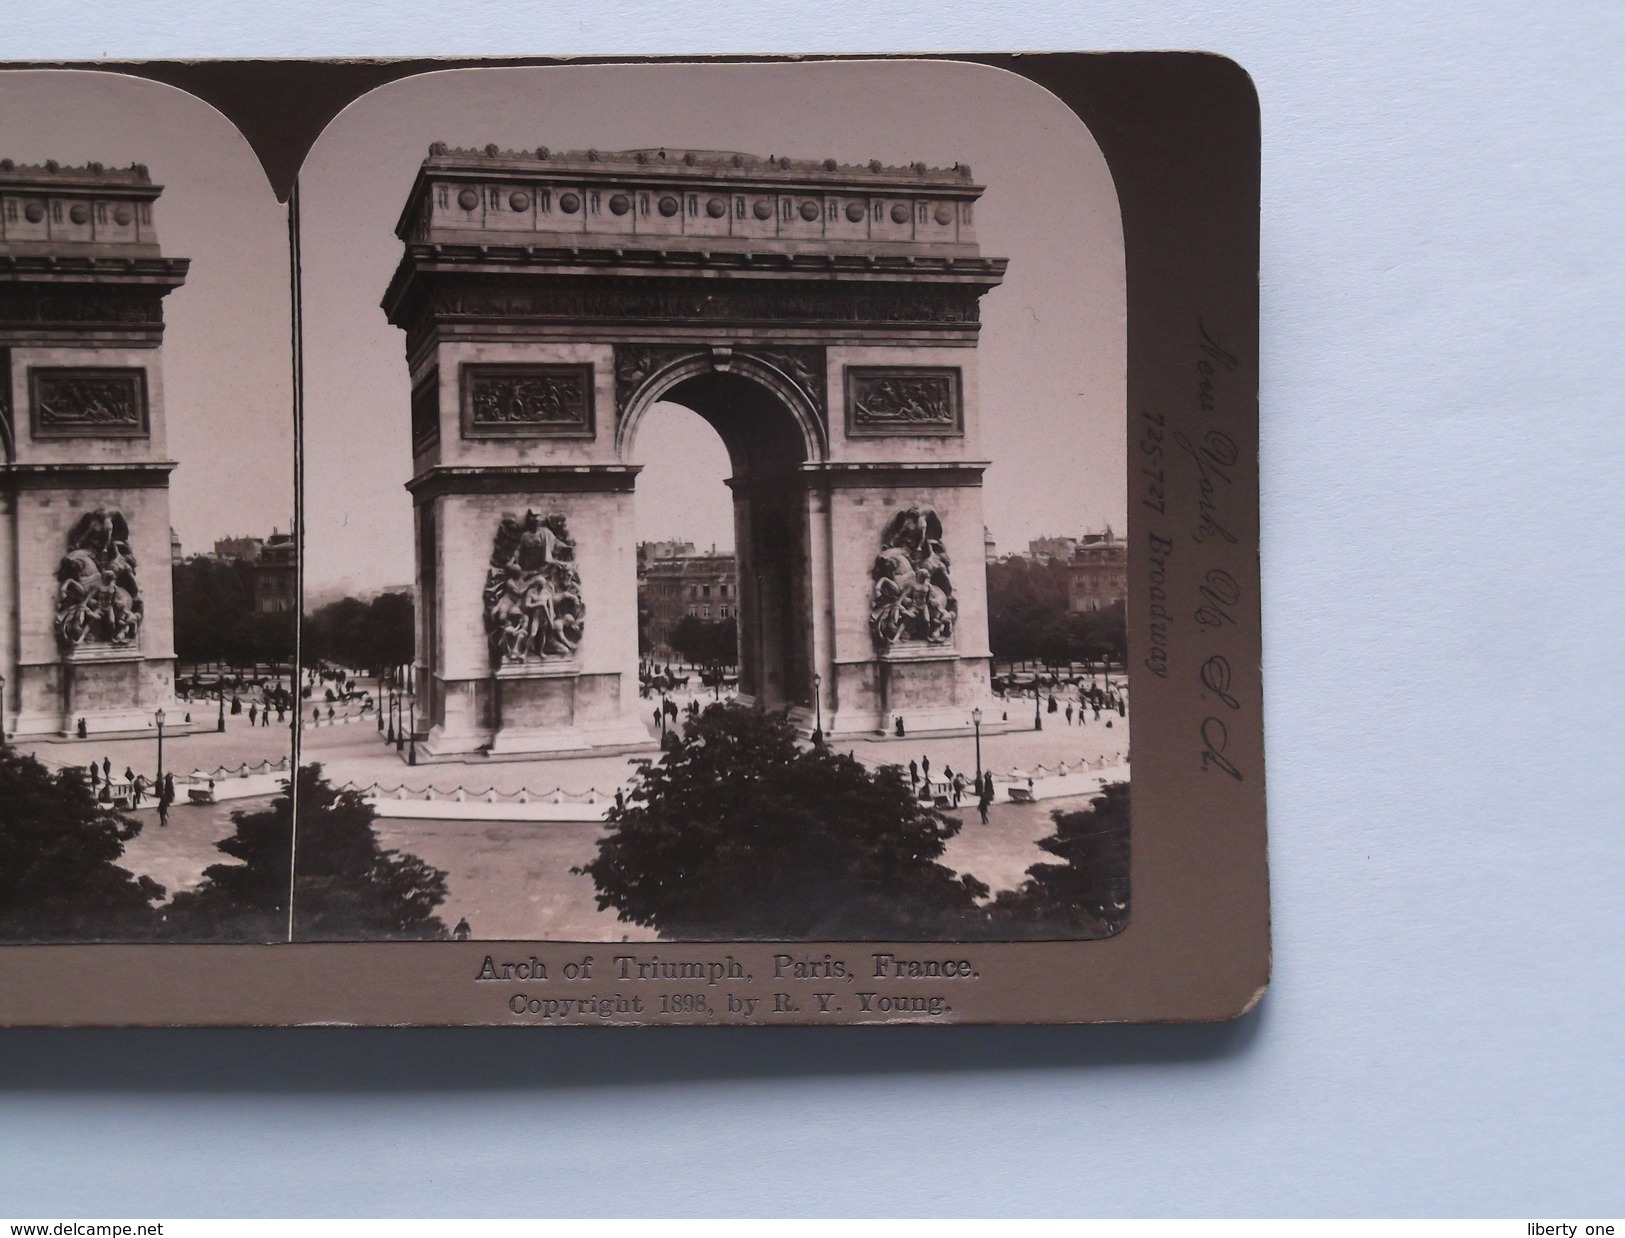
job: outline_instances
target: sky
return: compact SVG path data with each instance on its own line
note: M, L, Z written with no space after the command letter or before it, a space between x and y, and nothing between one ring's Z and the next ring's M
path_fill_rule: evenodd
M253 153L236 128L210 106L172 87L119 75L77 71L18 71L0 75L0 157L31 164L53 159L67 167L95 161L114 167L142 162L164 190L155 207L155 225L164 255L192 259L187 282L164 300L163 370L169 453L179 464L171 476L171 520L186 553L210 549L217 536L288 531L295 511L287 221Z
M986 190L976 214L982 252L1011 259L1005 284L984 297L980 356L984 442L993 462L985 478L986 521L1002 549L1023 548L1029 537L1125 523L1125 351L1122 235L1116 195L1102 155L1084 126L1061 102L1027 80L983 65L907 61L758 65L569 66L446 71L392 83L354 102L318 139L301 173L302 271L305 298L306 588L317 597L337 588L372 589L411 581L409 389L402 333L388 324L378 304L401 255L394 225L429 145L622 149L667 146L896 164L920 160L938 167L966 161ZM639 526L646 539L675 535L703 545L731 542L725 458L713 433L690 415L670 412L640 436Z

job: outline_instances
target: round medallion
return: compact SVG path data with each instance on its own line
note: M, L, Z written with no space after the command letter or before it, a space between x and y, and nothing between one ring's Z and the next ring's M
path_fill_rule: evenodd
M677 214L680 208L679 200L673 195L665 195L660 198L658 204L659 213L663 216L668 218Z
M464 211L473 211L479 205L479 194L471 188L465 188L458 194L458 203Z
M630 198L624 194L614 194L609 201L609 208L612 214L619 216L625 215L630 208L631 204Z
M706 213L712 218L721 218L726 214L727 206L724 200L719 197L711 197L706 204Z
M39 203L35 202L31 202L26 205L24 213L26 218L29 222L38 223L42 221L44 217L44 207Z
M509 207L516 212L523 212L529 210L531 203L531 197L523 191L514 191L509 198Z
M82 204L75 204L70 208L69 215L70 219L74 224L82 225L88 222L89 218L89 212L87 207Z
M891 206L890 217L894 223L901 224L908 222L911 210L907 204L900 202Z
M764 221L772 217L773 211L773 204L764 198L753 203L753 213L758 220Z
M940 225L946 226L952 223L954 217L952 209L947 203L937 205L934 215L935 221Z
M564 192L559 199L559 207L564 214L575 214L580 208L582 199L574 192Z
M848 203L845 209L846 218L853 223L861 222L866 214L865 204L854 201Z
M806 221L811 222L818 219L820 212L820 205L816 201L806 200L801 203L799 210L802 218Z
M126 205L120 204L114 208L113 217L116 223L121 226L126 226L130 224L133 218L132 210Z

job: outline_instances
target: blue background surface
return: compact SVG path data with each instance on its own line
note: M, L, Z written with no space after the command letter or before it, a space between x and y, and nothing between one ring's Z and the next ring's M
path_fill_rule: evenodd
M1263 104L1263 534L1275 981L1260 1009L1234 1025L1184 1028L639 1031L12 1032L0 1034L0 1212L42 1215L517 1214L538 1213L1625 1214L1625 1010L1622 656L1625 489L1625 73L1625 10L1616 4L1360 5L1345 15L1293 3L1174 3L1138 16L1120 6L933 3L641 4L592 0L490 6L457 0L357 4L60 0L6 13L0 57L47 57L1198 48L1230 54L1253 73Z

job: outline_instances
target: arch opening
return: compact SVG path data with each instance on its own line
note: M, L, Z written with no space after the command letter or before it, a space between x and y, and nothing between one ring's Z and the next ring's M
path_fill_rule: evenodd
M803 411L755 376L715 370L707 363L703 369L682 367L652 386L622 423L621 458L640 459L639 432L658 404L676 405L701 419L726 450L730 475L721 479L731 491L733 572L699 547L687 558L692 568L686 576L671 561L661 568L649 563L640 620L649 625L644 644L651 657L668 653L672 627L686 617L702 622L732 622L737 635L739 695L768 709L810 704L812 649L807 501L801 469L815 454ZM657 529L642 507L667 496L637 494L640 530ZM681 536L661 536L653 541L682 543ZM704 487L711 479L696 474L693 484Z

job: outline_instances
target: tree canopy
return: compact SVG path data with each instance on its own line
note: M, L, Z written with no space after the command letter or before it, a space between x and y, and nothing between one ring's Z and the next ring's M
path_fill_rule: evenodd
M950 937L984 916L975 903L988 888L937 863L960 824L919 803L896 768L872 772L851 757L819 747L803 749L785 717L730 703L713 704L672 738L662 759L641 774L625 804L611 809L596 859L578 870L595 880L599 909L614 908L627 920L676 939L919 940Z
M738 664L738 625L732 620L710 621L686 615L672 630L668 643L684 660L695 666L733 666Z
M1056 831L1037 845L1064 861L1060 864L1034 864L1020 888L1000 894L991 907L995 935L1030 938L1097 938L1116 934L1127 923L1129 898L1130 784L1122 782L1107 785L1085 810L1052 813Z
M987 576L990 649L997 658L1009 660L1040 660L1052 665L1106 658L1122 664L1127 660L1125 609L1120 602L1096 612L1070 612L1068 566L1060 562L1043 563L1018 558L987 564Z
M33 756L0 749L0 939L9 942L51 942L140 940L151 938L159 926L154 906L164 898L164 888L147 877L137 877L116 862L123 857L125 843L140 833L141 824L98 805L82 770L51 771Z
M299 941L414 940L445 938L448 932L434 912L446 896L445 874L412 855L381 848L373 824L376 813L357 792L332 788L318 764L299 768L295 792L278 796L267 810L233 812L234 834L216 844L219 850L237 862L209 866L200 887L177 895L168 910L174 933L190 940L279 941L287 937L290 854L296 855L294 939ZM298 795L298 848L293 847L294 795Z
M384 592L368 601L347 597L320 607L307 618L303 633L306 659L347 667L378 669L412 662L414 654L414 605L410 595L403 592Z
M220 562L199 557L172 567L176 656L187 662L221 662L236 666L263 662L284 664L293 660L296 618L292 611L264 613L255 611L253 565L242 561Z

